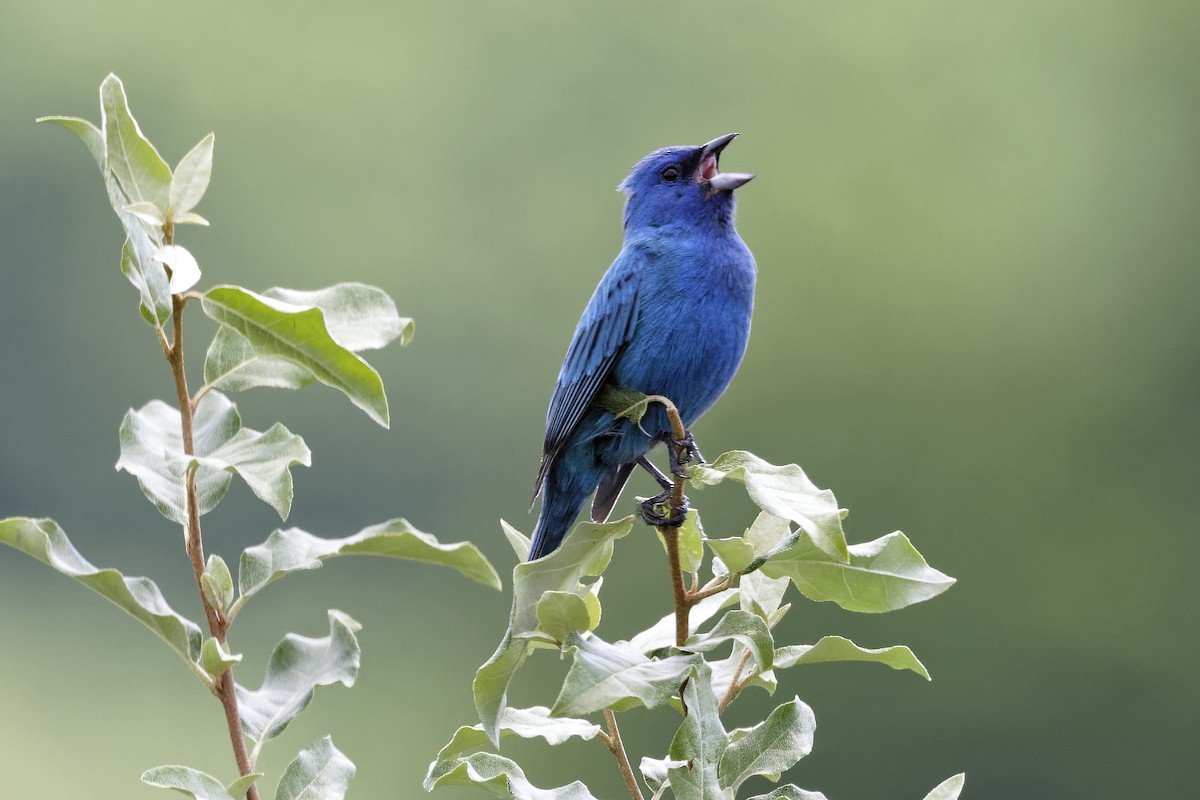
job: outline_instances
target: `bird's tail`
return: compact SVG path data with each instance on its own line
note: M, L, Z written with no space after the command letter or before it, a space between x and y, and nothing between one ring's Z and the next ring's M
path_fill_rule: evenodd
M528 560L532 561L548 554L557 549L573 524L586 497L574 503L560 501L547 493L533 534L531 548Z

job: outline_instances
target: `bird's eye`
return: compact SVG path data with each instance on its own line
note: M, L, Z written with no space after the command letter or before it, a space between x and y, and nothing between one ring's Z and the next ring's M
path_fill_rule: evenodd
M664 169L661 174L662 180L667 183L673 183L677 181L682 173L678 166L673 165Z

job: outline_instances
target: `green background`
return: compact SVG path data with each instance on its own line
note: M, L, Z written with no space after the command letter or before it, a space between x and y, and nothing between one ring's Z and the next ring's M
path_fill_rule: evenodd
M1200 56L1200 4L1158 1L578 3L5 2L0 35L0 515L53 515L92 562L156 577L180 612L200 616L179 532L146 504L131 477L115 472L118 422L126 409L171 394L169 375L117 263L122 237L87 151L66 132L32 124L44 113L99 117L96 89L109 70L122 76L141 126L172 164L209 130L217 132L214 182L199 209L214 225L182 234L212 283L313 288L352 278L384 287L418 323L414 344L375 355L393 407L387 434L332 390L259 391L240 398L245 423L261 430L279 418L313 447L314 467L297 470L292 524L332 537L399 515L446 540L476 540L507 578L514 559L499 531L501 516L524 530L548 396L579 311L619 246L621 198L612 187L650 149L741 131L723 167L759 175L739 196L739 226L761 269L753 338L737 381L694 431L706 455L746 448L776 463L798 462L848 508L851 542L904 529L933 565L960 579L948 594L893 615L861 617L798 600L782 639L795 642L841 632L865 646L909 643L933 673L933 683L874 665L813 665L784 674L778 699L800 694L817 712L816 750L788 778L832 798L915 798L962 769L969 799L1188 796L1200 733L1196 586L1200 361ZM150 798L141 770L184 762L229 779L233 768L220 710L166 648L87 590L6 548L0 565L0 797ZM473 721L469 680L501 636L509 600L441 569L351 558L271 587L248 608L231 642L247 654L238 676L255 686L271 646L286 629L324 636L328 606L363 621L364 668L355 689L327 688L265 755L268 788L294 752L328 731L359 766L351 797L419 797L424 767L457 725ZM607 637L626 636L666 611L669 599L660 549L642 528L621 543L605 586ZM610 757L598 743L511 748L537 786L583 779L606 799L624 792ZM237 484L204 527L209 549L232 559L280 523ZM712 535L735 535L752 515L734 488L692 495ZM632 757L663 755L674 720L642 711L622 716ZM517 702L550 702L561 666L542 654L515 691ZM212 325L189 309L193 381ZM732 725L762 717L762 694L731 710Z

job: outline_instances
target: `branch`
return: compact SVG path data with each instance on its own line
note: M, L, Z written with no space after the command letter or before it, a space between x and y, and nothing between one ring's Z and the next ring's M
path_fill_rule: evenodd
M187 525L185 533L185 549L192 564L197 586L211 635L224 645L226 639L227 623L220 610L213 607L203 591L204 553L195 482L195 469L188 469L186 476L186 493ZM193 417L194 405L189 395L184 364L182 317L187 298L182 295L173 295L173 341L166 353L172 371L181 418L181 431L184 451L187 456L195 456L193 438ZM245 776L253 772L247 751L238 707L233 670L228 668L221 676L213 690L222 703L231 743L240 775ZM258 787L252 784L246 793L247 800L259 800ZM172 232L167 230L168 243L172 238Z
M606 744L616 759L632 800L644 800L640 789L624 748L616 722L614 713L609 709L605 709L603 713L609 731L607 736L601 734Z

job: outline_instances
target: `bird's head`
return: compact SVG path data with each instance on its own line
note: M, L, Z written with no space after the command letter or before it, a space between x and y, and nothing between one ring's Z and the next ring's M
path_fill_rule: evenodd
M700 146L679 146L660 149L642 159L618 188L628 196L625 212L625 228L629 228L722 224L730 223L733 213L733 191L753 178L752 174L719 172L720 152L739 134L729 133Z

